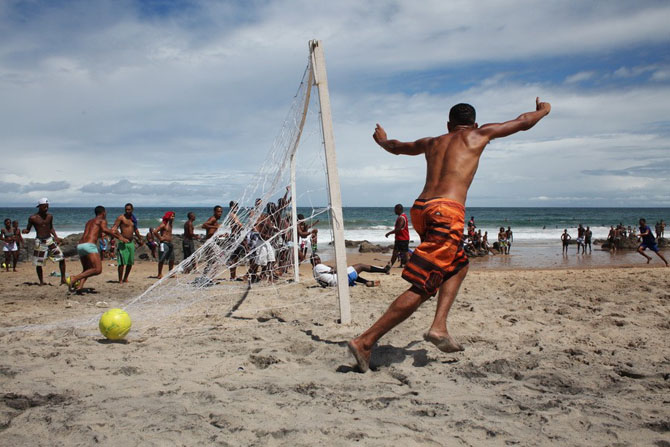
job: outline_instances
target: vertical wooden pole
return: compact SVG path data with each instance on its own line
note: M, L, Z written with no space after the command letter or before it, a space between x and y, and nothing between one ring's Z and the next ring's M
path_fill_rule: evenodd
M333 128L326 69L322 42L314 39L310 44L315 82L318 88L321 110L321 119L324 142L331 213L331 225L334 237L334 243L338 284L338 292L340 312L340 320L342 324L350 324L351 316L348 283L346 251L344 237L344 230L340 184L339 179L335 149Z
M303 130L310 101L313 78L313 69L310 64L302 116L299 125L299 130L292 150L290 162L291 174L291 199L292 221L292 239L294 243L293 248L294 272L294 279L296 283L299 282L299 257L298 253L299 247L298 243L297 220L296 168L296 162L297 150Z

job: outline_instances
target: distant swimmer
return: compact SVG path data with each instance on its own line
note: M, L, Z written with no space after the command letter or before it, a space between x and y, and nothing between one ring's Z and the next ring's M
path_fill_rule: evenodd
M643 218L639 220L639 225L640 236L642 240L641 244L638 248L638 252L647 259L647 263L651 263L650 262L652 258L644 253L647 248L656 253L656 255L662 259L668 268L668 262L660 252L657 244L656 239L651 231L650 227L646 225L646 220Z
M460 286L468 271L468 259L463 249L462 240L465 224L465 204L468 190L474 178L483 150L492 139L504 137L531 128L551 111L551 105L536 98L536 111L523 114L513 120L502 123L489 124L479 127L475 121L475 109L467 104L457 104L449 112L448 133L437 137L422 138L414 142L403 142L388 139L383 128L378 124L373 135L374 140L384 149L394 155L425 155L427 167L425 186L411 210L412 223L421 240L401 274L412 286L396 298L384 314L365 332L347 344L362 373L368 370L373 346L382 336L409 317L425 301L439 292L434 320L430 328L424 335L424 339L446 353L460 351L464 348L452 338L447 329L447 318Z
M102 263L100 254L97 246L97 242L102 236L107 235L118 239L123 243L130 242L120 233L107 227L106 212L104 206L97 206L94 210L95 218L91 219L86 223L84 232L76 248L79 255L83 270L80 274L69 277L65 280L70 291L81 292L86 281L89 277L99 275L102 271Z

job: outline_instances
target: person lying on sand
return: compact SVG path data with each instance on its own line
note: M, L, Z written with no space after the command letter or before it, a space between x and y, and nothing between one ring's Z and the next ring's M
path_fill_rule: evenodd
M69 291L76 291L80 293L86 281L89 277L99 275L102 271L102 261L96 243L101 236L106 235L116 238L125 243L130 242L122 234L107 227L106 212L104 206L97 206L94 211L96 217L89 220L86 224L84 232L77 246L77 251L79 255L83 270L79 275L69 276L64 280L68 286Z
M361 272L383 273L389 274L391 268L390 264L383 268L366 264L355 264L347 267L348 282L350 287L355 286L356 282L364 284L368 287L375 287L380 285L380 281L372 281L364 279L360 275ZM337 273L336 268L322 263L320 257L316 254L312 254L310 261L313 267L313 274L315 279L322 287L337 286Z
M449 111L448 134L420 139L414 142L403 142L388 139L384 130L378 123L373 135L374 140L385 150L395 155L426 155L427 171L425 186L411 210L411 217L414 230L420 235L421 243L414 251L401 276L410 283L411 287L397 298L383 315L365 332L347 343L362 373L367 371L373 346L385 334L406 319L425 301L439 291L436 313L432 325L423 337L445 352L456 352L464 349L447 332L447 317L460 286L468 270L468 259L460 243L464 228L465 204L468 190L474 178L483 150L491 140L507 136L532 127L550 112L551 105L536 98L536 111L523 114L513 120L502 123L489 124L479 127L475 121L475 109L467 104L457 104Z

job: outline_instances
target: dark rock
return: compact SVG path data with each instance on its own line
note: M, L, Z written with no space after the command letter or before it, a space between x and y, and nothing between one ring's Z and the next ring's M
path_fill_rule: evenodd
M384 246L377 244L373 244L367 241L363 241L359 247L359 252L364 253L384 253L388 252L392 250L392 246Z

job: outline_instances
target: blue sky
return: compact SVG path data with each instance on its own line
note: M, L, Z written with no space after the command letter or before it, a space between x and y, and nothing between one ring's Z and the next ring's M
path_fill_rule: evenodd
M384 152L370 139L375 123L380 122L394 139L411 140L444 132L448 109L456 102L469 102L477 108L479 124L508 120L533 108L535 95L553 104L552 114L530 131L494 142L486 149L467 201L470 206L670 206L670 142L670 4L662 1L558 2L520 1L351 1L329 2L307 1L8 1L0 2L0 168L0 206L31 206L44 195L56 206L122 205L130 200L137 205L209 205L237 198L266 155L283 120L307 62L307 41L318 37L325 47L344 204L350 206L384 206L411 202L422 188L425 171L422 157L396 157Z

